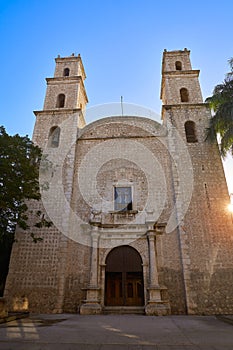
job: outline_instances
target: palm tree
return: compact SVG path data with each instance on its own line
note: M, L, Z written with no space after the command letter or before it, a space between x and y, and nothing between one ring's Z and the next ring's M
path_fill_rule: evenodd
M229 59L229 63L231 70L226 76L222 84L217 85L214 89L212 97L208 97L205 101L209 103L214 114L210 120L210 123L208 131L207 137L212 141L216 139L216 134L219 134L221 139L220 150L222 156L225 157L229 150L233 157L233 58Z

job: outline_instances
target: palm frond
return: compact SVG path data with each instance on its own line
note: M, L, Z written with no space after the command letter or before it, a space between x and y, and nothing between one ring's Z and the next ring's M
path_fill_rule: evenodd
M233 154L233 58L229 59L229 64L231 68L231 72L229 72L223 82L224 83L219 84L214 88L212 96L207 98L206 101L214 113L210 120L209 124L209 128L207 130L207 135L206 140L210 140L212 143L216 138L216 134L219 134L221 136L221 140L220 151L223 158L229 150Z
M222 136L221 140L220 151L222 156L225 157L227 153L227 151L232 149L233 145L233 126L229 127Z

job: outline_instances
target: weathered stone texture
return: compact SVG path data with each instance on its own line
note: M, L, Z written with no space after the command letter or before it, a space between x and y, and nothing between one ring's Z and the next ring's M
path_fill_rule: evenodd
M208 106L203 103L198 77L199 71L192 69L188 50L164 52L163 59L161 97L163 101L162 115L163 125L147 118L127 116L103 118L85 126L83 114L87 100L84 85L85 73L80 57L57 58L54 78L47 80L48 86L43 111L35 112L37 118L33 138L34 142L43 148L58 165L58 170L51 174L53 181L57 181L70 208L66 208L59 192L54 192L51 200L46 205L46 210L53 213L54 226L35 230L36 235L44 240L34 245L28 235L17 229L16 240L13 249L5 294L9 301L10 309L27 308L34 312L65 312L102 313L106 304L106 259L114 247L128 244L141 255L143 275L144 306L147 314L159 315L170 314L221 314L233 313L233 227L230 215L226 208L229 200L225 178L217 144L206 143L206 135L210 114ZM132 190L132 209L126 212L116 212L114 206L114 186L129 186ZM58 148L49 149L50 128L58 125L61 130ZM41 203L31 202L29 215L31 223L35 222L37 210L41 210L42 215L47 215ZM195 122L195 142L187 142L187 131L184 126L187 121ZM56 100L59 93L63 93L67 96L64 108L56 108ZM188 101L182 103L180 93L181 88L188 89ZM69 76L64 76L65 68L69 68ZM76 217L82 220L82 225L77 224ZM62 226L66 233L60 231ZM152 206L149 201L152 195Z

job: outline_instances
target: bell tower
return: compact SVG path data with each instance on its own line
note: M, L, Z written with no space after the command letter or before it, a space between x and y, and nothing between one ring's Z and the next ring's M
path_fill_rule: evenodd
M60 134L58 144L58 137L56 138L55 143L48 140L55 130L58 127L62 136L62 123L69 118L72 117L73 131L69 130L69 135L63 135L65 138L70 137L72 133L75 138L77 133L77 128L82 128L85 124L84 113L88 100L84 84L86 76L81 57L80 55L76 56L73 54L68 57L62 57L58 56L55 60L56 64L54 77L50 78L46 78L47 86L46 94L42 111L35 111L36 118L36 122L33 135L33 141L42 148L43 148L50 143L55 147L55 145L59 146L60 140ZM58 130L56 132L58 135Z
M169 129L171 135L173 126L181 136L185 143L192 144L196 143L196 147L207 146L206 139L206 130L209 124L210 112L208 104L203 103L201 88L199 82L199 76L200 70L192 69L190 58L190 51L185 48L184 50L170 51L164 50L163 54L162 69L161 98L163 103L162 110L162 118L164 123Z
M225 295L230 292L230 284L220 289L222 269L216 261L222 261L223 266L229 266L228 261L231 259L226 250L222 249L226 241L230 242L231 238L232 226L227 208L229 197L222 163L217 142L212 143L206 140L207 130L211 116L208 104L203 102L199 79L199 70L192 70L190 59L190 51L186 49L178 51L163 51L162 72L161 97L163 103L162 108L162 116L163 122L167 129L167 140L169 152L172 160L170 168L173 187L177 222L176 233L179 241L180 259L182 271L187 314L192 314L210 311L212 304L217 304L216 291ZM208 299L212 301L211 307L208 303ZM201 251L202 259L198 257ZM214 282L211 275L215 275ZM185 211L183 205L187 205ZM205 292L208 297L204 298Z
M163 54L162 69L162 74L161 97L164 105L178 104L183 103L187 103L191 104L196 103L201 103L203 102L201 90L198 78L200 70L193 70L191 66L190 57L190 51L185 48L184 51L175 51L167 52L165 49Z

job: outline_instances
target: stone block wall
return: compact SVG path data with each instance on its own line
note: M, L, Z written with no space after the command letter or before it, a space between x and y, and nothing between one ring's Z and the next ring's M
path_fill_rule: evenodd
M192 70L188 51L164 52L162 72L163 125L144 117L111 117L98 120L86 126L80 107L85 108L87 99L83 82L85 74L80 57L56 58L55 78L49 79L44 111L35 112L37 118L33 136L33 141L45 150L54 163L56 170L51 175L51 196L46 203L31 202L29 211L30 223L36 223L38 210L43 215L52 215L53 226L33 229L36 236L44 239L40 243L33 243L31 237L18 229L12 253L5 294L9 302L9 311L27 307L31 312L79 312L80 306L87 296L87 291L93 272L91 237L99 237L99 246L94 257L97 286L91 286L93 294L97 293L102 308L105 301L105 265L107 255L113 246L128 244L135 248L142 256L143 266L145 304L149 298L150 266L149 245L156 251L155 263L158 274L158 281L161 291L168 296L172 314L222 314L233 313L232 287L233 283L233 226L230 214L226 209L229 199L224 173L217 145L206 142L206 131L210 116L208 106L203 104L198 78L199 71ZM114 214L114 185L133 186L133 211L127 215ZM49 133L52 126L61 126L59 146L53 149L47 148ZM185 127L187 120L195 123L196 142L187 142ZM68 96L66 108L55 108L56 96L63 92ZM180 103L180 90L183 86L189 90L189 102ZM162 235L155 233L158 223L167 227ZM64 68L70 68L71 77L63 77ZM148 243L147 234L148 226L154 235ZM181 71L176 66L176 61L182 62Z

